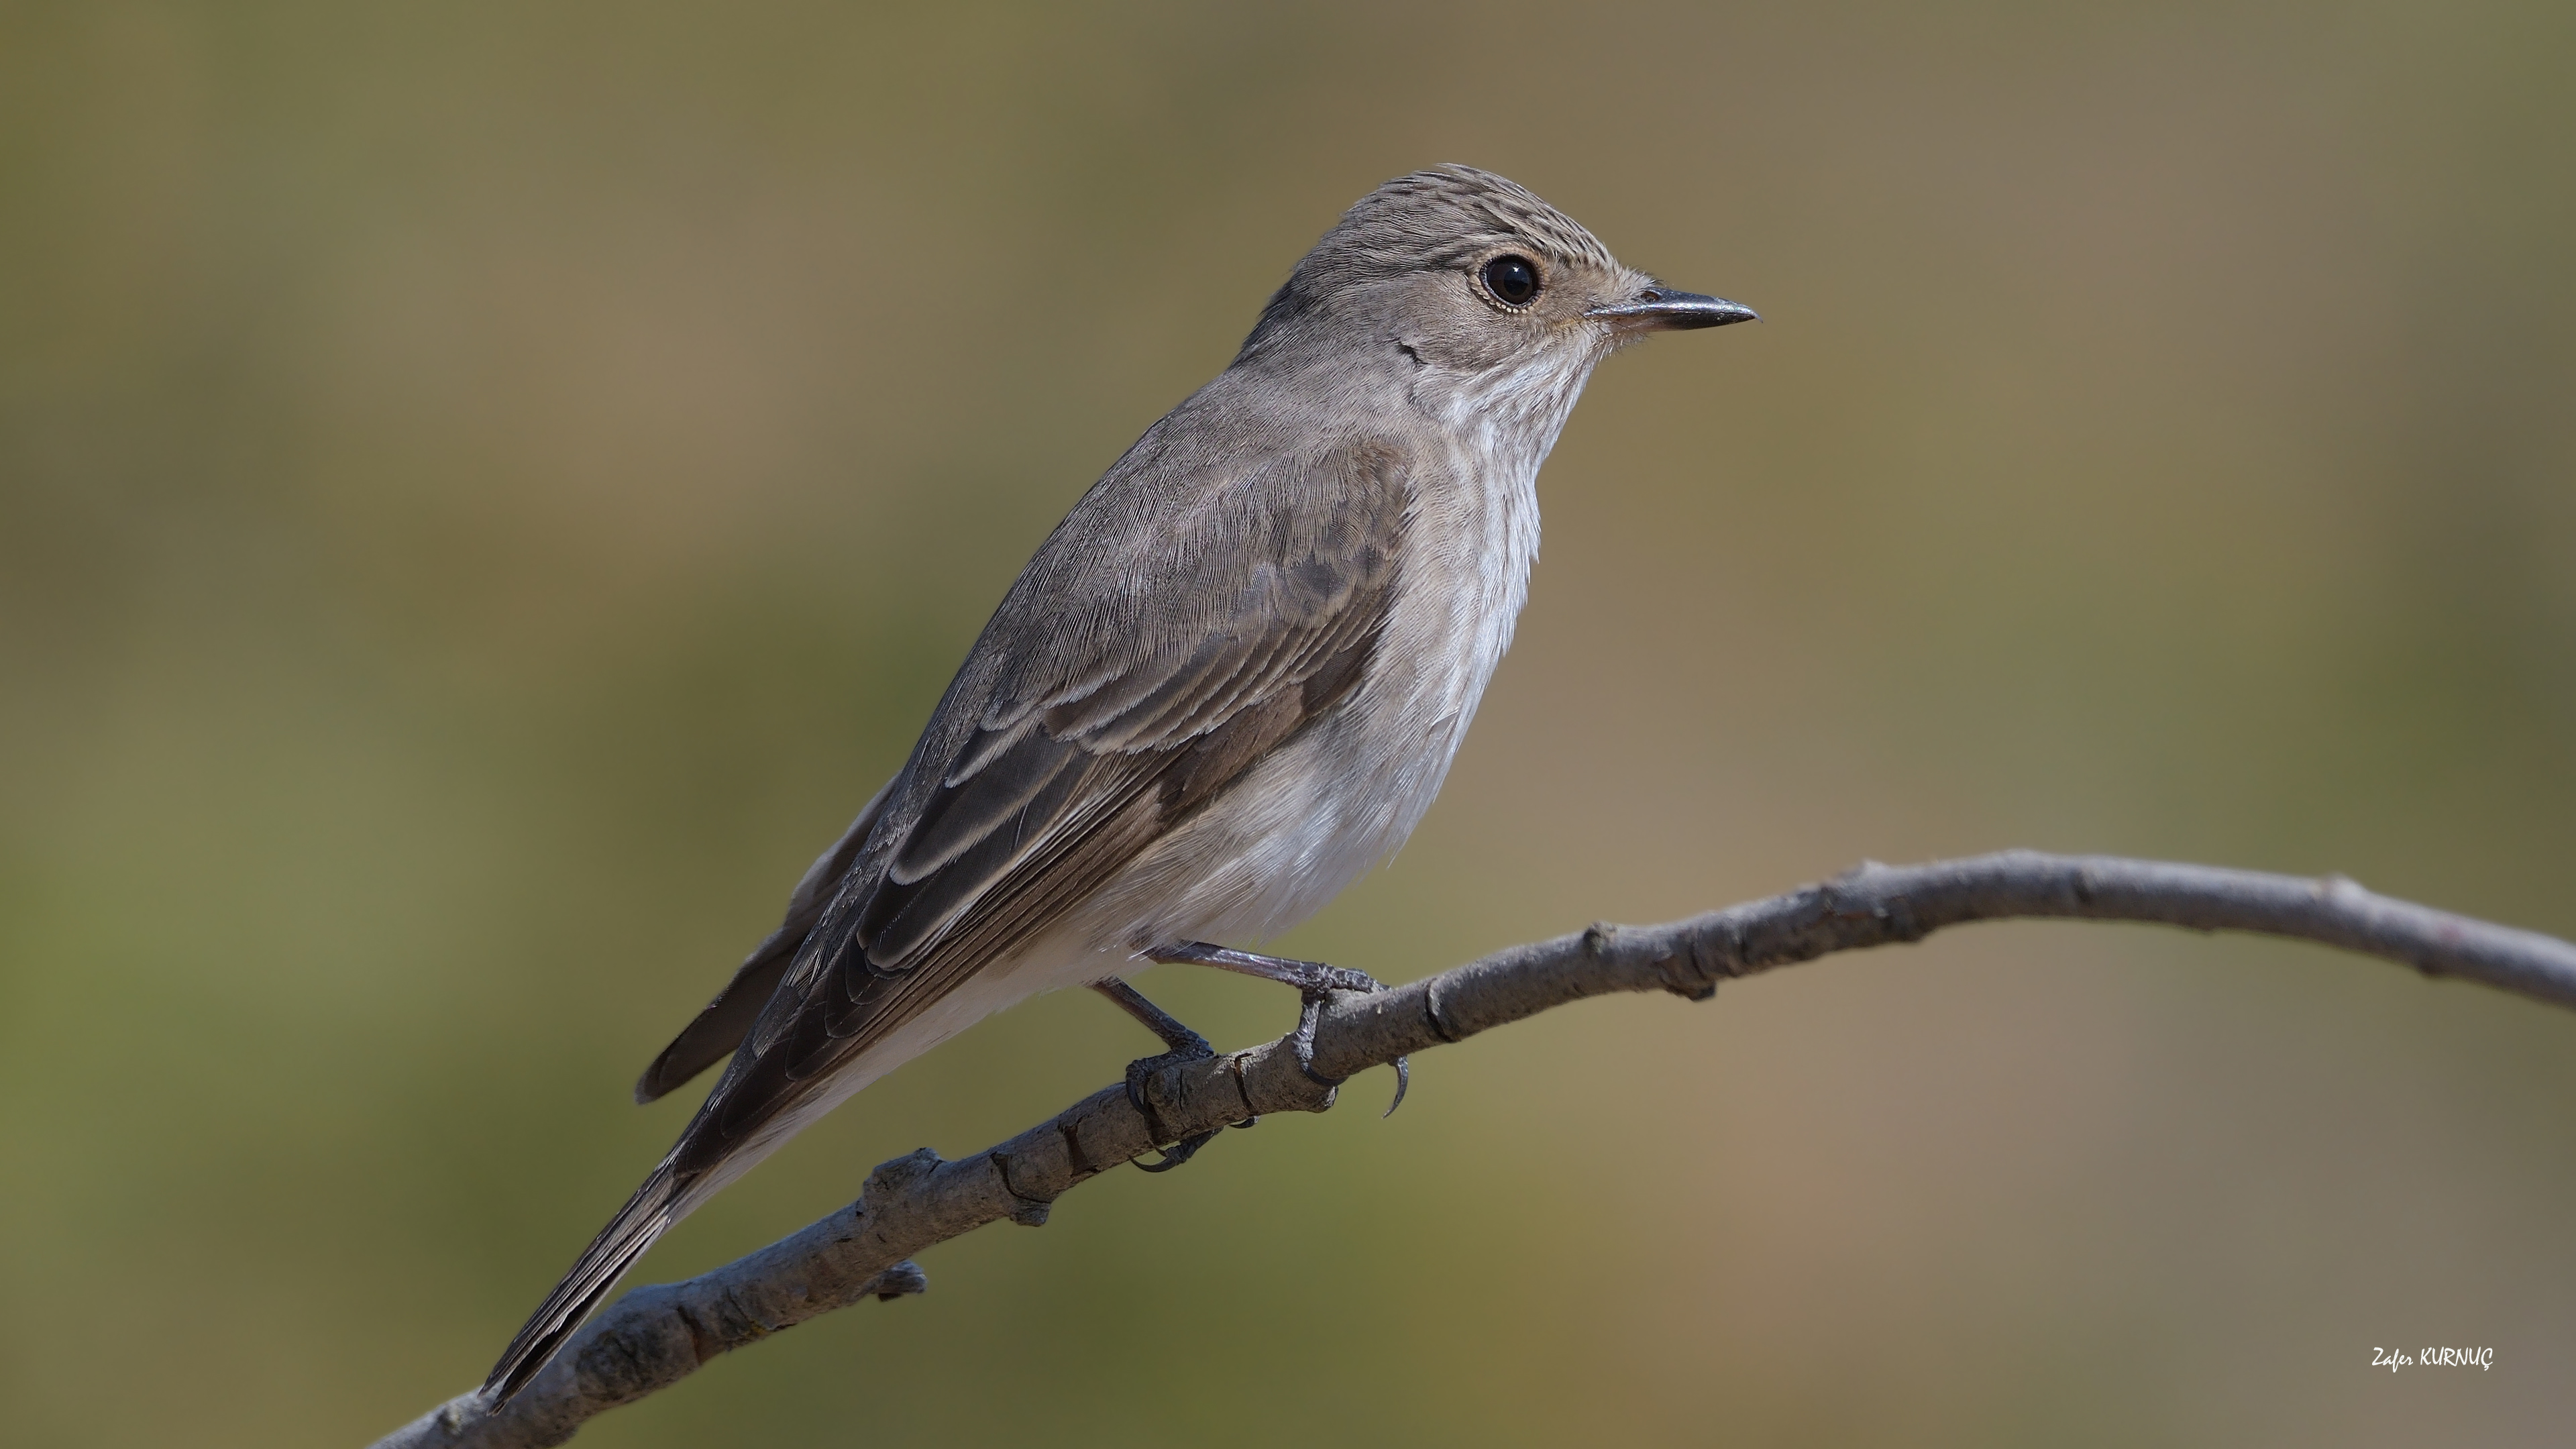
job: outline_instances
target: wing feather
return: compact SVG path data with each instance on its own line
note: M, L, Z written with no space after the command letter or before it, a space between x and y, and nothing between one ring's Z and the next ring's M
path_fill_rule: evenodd
M755 948L723 990L685 1027L644 1072L634 1091L639 1104L656 1100L735 1051L788 972L802 944L820 921L836 889L854 864L895 782L888 782L862 808L843 836L812 863L792 893L782 924Z
M1104 885L1149 844L1356 687L1392 604L1407 495L1400 455L1390 447L1359 445L1293 466L1188 479L1198 497L1155 499L1169 521L1140 562L1074 571L1076 598L1044 597L1053 551L1080 546L1078 508L989 627L900 782L876 846L851 868L745 1047L676 1153L680 1171L702 1169L988 962L1013 951ZM1051 638L1047 657L993 657L1027 638ZM1052 615L1053 628L1033 627L1038 610Z

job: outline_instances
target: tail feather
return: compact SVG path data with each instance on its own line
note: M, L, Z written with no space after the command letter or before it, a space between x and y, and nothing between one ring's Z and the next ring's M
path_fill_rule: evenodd
M495 1413L539 1373L649 1247L680 1216L679 1198L696 1175L681 1176L667 1160L647 1178L627 1203L598 1235L511 1342L482 1387L490 1410Z

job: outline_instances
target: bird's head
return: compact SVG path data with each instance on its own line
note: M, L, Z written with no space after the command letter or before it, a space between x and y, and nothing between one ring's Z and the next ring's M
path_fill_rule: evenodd
M1602 355L1657 331L1712 327L1756 318L1750 307L1679 290L1619 262L1589 231L1520 185L1489 172L1451 163L1389 181L1355 204L1298 264L1243 347L1245 360L1273 352L1311 363L1354 348L1397 357L1428 375L1418 393L1469 409L1507 406L1520 396L1546 402L1563 392L1565 406Z

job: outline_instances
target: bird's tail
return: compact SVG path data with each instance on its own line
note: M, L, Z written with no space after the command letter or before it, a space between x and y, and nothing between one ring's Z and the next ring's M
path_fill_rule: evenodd
M698 1174L680 1174L668 1159L654 1171L593 1241L511 1342L483 1385L488 1410L495 1412L537 1375L652 1243L687 1211L682 1198Z

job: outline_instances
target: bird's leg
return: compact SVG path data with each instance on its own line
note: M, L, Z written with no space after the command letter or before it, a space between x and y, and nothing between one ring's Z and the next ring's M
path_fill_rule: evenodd
M1313 1065L1314 1038L1322 1005L1333 991L1372 993L1386 989L1366 973L1316 962L1270 956L1217 946L1207 942L1187 942L1151 949L1142 954L1155 961L1213 966L1295 986L1300 990L1303 1006L1297 1027L1291 1039L1297 1063L1306 1076L1321 1085L1337 1087L1342 1079L1324 1077ZM1401 1104L1409 1083L1409 1060L1400 1056L1393 1064L1399 1081L1386 1115L1390 1115Z
M1093 989L1101 993L1156 1035L1168 1049L1164 1055L1136 1060L1127 1069L1127 1086L1130 1102L1143 1112L1147 1105L1142 1083L1156 1072L1168 1067L1211 1059L1214 1054L1210 1042L1146 998L1141 992L1120 978L1112 977L1093 983Z
M1141 1113L1152 1115L1143 1084L1152 1076L1167 1067L1210 1059L1215 1055L1209 1041L1160 1008L1124 980L1113 977L1092 984L1095 989L1157 1035L1169 1049L1164 1055L1131 1061L1125 1074L1128 1100ZM1151 1165L1138 1161L1141 1171L1158 1172L1180 1165L1217 1134L1213 1130L1184 1139L1164 1150L1161 1160ZM1249 1126L1256 1118L1234 1125Z

